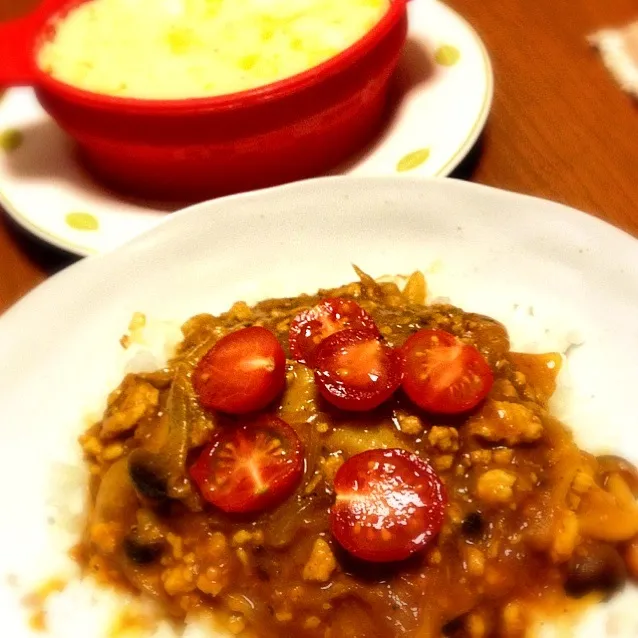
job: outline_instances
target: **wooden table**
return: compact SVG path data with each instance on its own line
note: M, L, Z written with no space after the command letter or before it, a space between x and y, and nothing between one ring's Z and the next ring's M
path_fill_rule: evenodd
M492 56L496 77L495 103L485 134L466 162L457 171L456 176L486 184L554 199L593 213L638 236L638 106L616 87L597 56L587 45L585 36L600 27L621 24L638 16L636 0L582 0L567 2L552 0L508 0L504 2L477 2L473 0L449 0L450 4L467 18L481 34ZM52 273L70 263L72 259L29 238L2 215L0 221L0 312ZM36 4L38 0L0 0L0 20L15 16Z

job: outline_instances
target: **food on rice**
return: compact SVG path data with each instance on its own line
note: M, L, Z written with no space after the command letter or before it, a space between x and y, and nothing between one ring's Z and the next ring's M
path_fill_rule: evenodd
M402 290L393 282L378 283L360 272L360 281L313 295L263 301L252 308L240 302L220 316L198 315L183 324L183 340L166 369L128 374L110 396L104 416L80 438L90 472L90 517L77 556L90 573L155 599L169 618L180 619L212 611L231 635L268 638L291 632L311 638L422 636L522 636L542 618L550 618L584 596L609 596L638 574L638 471L620 456L594 456L577 448L570 431L548 412L562 360L560 355L512 353L506 329L495 320L445 304L427 304L425 280L416 272Z

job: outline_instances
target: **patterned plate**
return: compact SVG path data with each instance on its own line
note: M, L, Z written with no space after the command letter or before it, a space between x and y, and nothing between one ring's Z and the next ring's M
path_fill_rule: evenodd
M409 31L407 44L396 77L386 124L375 140L355 156L334 170L332 174L446 176L457 166L476 141L486 121L492 100L493 82L491 63L481 40L469 24L447 6L435 0L412 0L409 5ZM161 221L167 213L182 206L125 198L97 184L77 160L72 143L40 107L31 89L14 89L7 92L0 103L0 205L22 226L46 242L76 254L86 255L104 252L132 238Z

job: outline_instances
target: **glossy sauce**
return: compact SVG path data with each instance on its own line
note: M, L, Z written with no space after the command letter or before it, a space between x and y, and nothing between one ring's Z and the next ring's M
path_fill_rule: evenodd
M346 638L523 636L538 616L552 615L577 595L613 591L626 580L624 544L638 535L638 510L632 493L635 470L616 461L601 461L577 448L568 429L550 416L547 407L560 366L560 355L511 354L506 330L496 321L449 306L425 306L393 284L377 284L364 276L361 282L313 296L263 302L252 309L241 303L219 317L201 315L188 320L178 355L167 371L127 378L121 391L113 394L104 420L91 428L81 440L93 474L91 519L81 549L82 562L108 581L118 580L161 601L170 615L179 618L196 609L215 609L222 626L235 635L268 638L289 634L311 638ZM318 397L311 371L302 364L288 362L286 392L271 410L295 428L306 450L304 479L292 497L272 511L253 516L231 516L203 505L196 492L180 474L213 431L233 420L199 409L188 387L189 369L215 340L240 326L263 325L273 330L286 349L289 321L300 311L329 296L351 297L373 316L387 344L398 347L420 327L443 329L478 348L490 365L496 380L488 399L469 415L436 418L417 409L400 393L375 411L358 414L339 412ZM353 560L331 539L328 513L334 498L331 479L345 458L374 447L401 447L428 459L445 484L449 499L443 531L428 549L399 564L373 565ZM129 471L146 454L159 451L164 461L154 467L164 478L142 497L134 488ZM189 420L185 457L165 452L179 436L168 421L178 413ZM174 406L181 395L176 386L183 389L181 412Z

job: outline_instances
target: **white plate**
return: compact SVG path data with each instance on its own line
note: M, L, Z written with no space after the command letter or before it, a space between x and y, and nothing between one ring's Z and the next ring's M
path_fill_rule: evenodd
M292 295L353 280L352 261L374 275L425 269L432 295L444 295L468 310L486 313L508 322L517 348L564 348L569 340L583 344L568 357L573 396L566 414L581 443L595 450L614 450L638 461L638 433L635 416L635 381L638 376L638 326L634 315L638 302L638 241L601 221L558 204L453 180L337 177L310 181L201 204L172 216L149 233L110 253L86 259L47 281L0 318L0 498L3 524L0 528L0 610L4 636L26 638L21 607L16 603L17 591L7 585L5 574L18 574L20 582L30 582L29 574L51 576L51 533L46 524L48 493L55 463L80 463L74 438L86 413L118 379L118 340L135 310L158 319L182 319L201 311L219 312L240 298L252 302L267 296ZM609 621L627 629L616 636L637 636L638 629L622 605L637 607L638 595L630 588L611 604L594 609L579 636L606 636ZM63 638L104 638L78 607L63 620Z
M397 73L387 125L370 146L331 173L365 175L415 174L426 176L447 175L455 168L475 143L484 125L491 105L493 86L492 68L484 46L475 31L453 10L435 0L411 0L409 7L409 33L405 51ZM95 183L76 160L72 144L40 107L30 89L16 89L8 92L0 106L0 135L22 143L10 153L0 152L0 203L18 223L43 240L76 254L85 255L107 251L155 225L170 211L178 207L123 198Z

